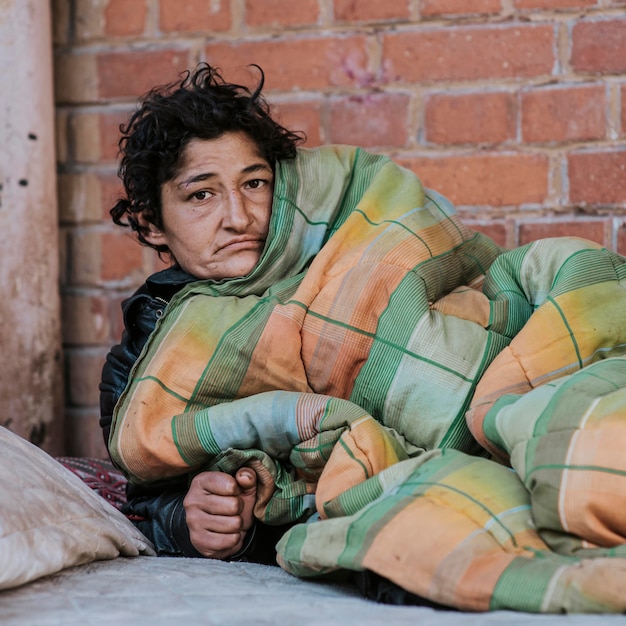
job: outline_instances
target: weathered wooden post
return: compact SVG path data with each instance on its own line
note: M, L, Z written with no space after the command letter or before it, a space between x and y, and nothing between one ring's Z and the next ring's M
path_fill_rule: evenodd
M0 57L3 61L0 76L0 423L52 453L63 453L62 380L60 321L58 224L55 161L51 33L49 2L40 0L0 0Z

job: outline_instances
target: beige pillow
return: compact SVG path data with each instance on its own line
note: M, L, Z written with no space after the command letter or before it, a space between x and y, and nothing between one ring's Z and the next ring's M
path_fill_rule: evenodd
M121 513L45 452L5 428L0 427L0 589L11 588L75 565L122 556L155 555L151 544Z

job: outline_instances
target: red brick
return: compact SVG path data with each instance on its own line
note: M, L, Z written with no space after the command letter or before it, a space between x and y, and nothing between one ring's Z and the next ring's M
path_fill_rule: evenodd
M322 104L318 101L301 101L299 102L283 102L278 105L272 106L272 115L278 122L286 128L293 131L303 131L307 138L305 143L301 144L309 147L318 146L322 144L321 132L322 124L321 120L322 112Z
M122 311L122 301L133 293L132 288L129 292L122 295L117 294L109 299L108 306L108 316L110 323L110 335L107 342L107 345L119 342L124 329L124 323ZM135 286L137 287L142 283L140 283Z
M258 80L255 73L248 74L247 66L252 63L258 64L265 72L267 89L285 90L322 89L332 86L355 85L367 85L373 80L367 69L366 37L359 35L342 38L316 38L281 40L273 40L250 42L209 44L206 48L206 56L208 61L217 65L223 69L226 80L245 80L234 75L237 70L243 71L247 76L248 82Z
M115 233L101 233L101 246L100 273L103 281L122 281L135 274L135 276L143 274L143 248L132 235L130 229L119 228Z
M410 0L377 0L334 0L334 17L336 21L356 22L371 21L396 20L404 20L410 17Z
M86 409L84 408L75 408L66 410L65 419L65 444L66 454L70 456L106 459L108 455L99 423L99 410L95 407Z
M621 120L621 135L626 137L626 85L623 85L620 90L621 114L620 116Z
M251 26L298 26L316 24L319 18L319 5L317 0L300 0L296 3L292 0L264 0L260 2L256 0L246 0L246 23Z
M422 17L430 17L444 15L469 14L488 14L499 13L502 9L501 4L501 0L422 0L420 11Z
M555 35L553 25L497 25L486 27L463 27L389 34L383 37L383 54L386 80L412 82L435 80L472 80L484 78L531 77L545 74L550 75L555 61Z
M439 144L486 143L494 144L514 139L516 135L516 107L513 95L506 92L483 92L479 93L450 94L446 93L430 95L425 101L425 138L427 142Z
M69 149L68 156L75 163L97 163L101 157L99 126L99 116L95 113L84 113L80 112L75 114L71 114L68 118L66 142Z
M463 222L469 226L472 230L480 232L488 236L499 245L503 247L507 247L509 236L509 228L506 222L500 221L475 221L464 219Z
M530 242L546 238L572 236L590 240L605 246L608 242L608 236L610 232L610 221L606 219L576 219L564 221L555 220L536 222L524 222L519 225L519 244L524 245Z
M63 342L67 345L101 345L109 340L110 329L108 311L108 302L103 297L78 293L62 295L62 318Z
M73 349L66 351L65 356L66 375L68 384L68 403L74 406L97 406L99 402L99 392L98 388L100 381L102 368L105 358L106 352L100 349L96 350Z
M362 96L354 96L333 100L330 107L330 142L335 143L341 143L366 147L379 146L403 147L408 140L409 95L403 94L382 93L384 94L369 94Z
M626 150L612 150L610 151L588 151L572 153L568 156L568 162L570 202L580 204L626 204Z
M55 127L55 145L56 159L58 164L66 164L69 158L69 146L70 142L69 131L70 121L71 117L67 111L62 110L57 106L55 113L55 119L54 123Z
M100 181L101 197L100 195L101 207L101 218L107 222L110 221L110 210L119 198L123 197L123 188L122 183L116 174L108 173L103 173L98 176Z
M526 142L540 142L600 139L604 137L606 132L606 117L607 107L605 86L599 85L576 86L563 85L558 87L542 88L534 88L521 94L522 139Z
M101 186L99 178L94 172L88 171L84 172L59 172L57 178L59 213L60 224L81 225L100 222L102 218L101 193Z
M626 256L626 220L617 226L618 230L617 231L617 246L616 251L623 256Z
M518 9L533 9L556 10L566 8L577 8L597 6L597 0L514 0L514 7Z
M132 3L127 0L109 0L104 10L104 32L105 36L118 37L125 37L143 34L145 28L147 9L145 0L134 0Z
M101 271L99 259L101 255L101 237L99 232L93 228L87 227L83 228L74 228L68 232L69 274L69 282L74 286L92 287L101 284Z
M142 95L155 86L172 82L178 79L180 73L189 67L190 59L190 53L186 51L172 50L158 50L156 51L133 51L102 53L97 58L97 72L99 80L98 94L102 98L136 97Z
M231 21L230 2L224 0L217 2L204 0L160 0L159 21L160 29L164 32L201 32L209 35L214 32L222 32L230 29Z
M172 266L172 262L170 258L165 253L161 258L156 251L147 250L148 254L147 257L146 266L148 270L145 275L148 275L160 271ZM137 285L138 284L142 283L143 279L138 281ZM146 258L144 252L144 259Z
M130 119L131 111L114 111L100 114L100 124L99 122L101 161L115 161L118 155L120 134L120 124L125 124Z
M572 46L571 65L576 72L587 72L600 74L622 72L626 71L626 19L617 19L589 22L582 21L575 24L572 31Z
M492 153L463 156L430 157L418 157L410 159L402 159L401 163L415 172L426 186L439 191L457 205L462 206L486 205L495 206L518 205L528 203L541 203L545 201L548 191L549 162L547 157L540 155L516 154L496 154Z
M71 24L72 7L69 0L52 0L50 5L52 28L52 42L54 46L63 46L70 42L72 33Z
M106 110L100 113L77 113L70 116L66 141L72 149L71 153L75 162L99 163L115 161L117 157L120 134L119 125L127 122L130 116L130 111Z
M69 233L73 229L60 225L59 228L58 240L59 266L59 284L62 288L69 284L69 279L68 274L73 268L69 267L68 256L69 258Z
M96 56L92 53L74 54L70 48L60 48L55 51L54 68L54 92L57 106L64 104L77 105L98 101L98 77ZM64 117L61 112L60 117Z

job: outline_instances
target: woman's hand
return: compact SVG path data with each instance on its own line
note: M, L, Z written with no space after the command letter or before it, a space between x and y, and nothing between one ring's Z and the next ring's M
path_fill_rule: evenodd
M256 474L251 468L240 468L234 477L225 473L212 471L202 472L194 477L183 503L192 544L206 558L223 559L237 553L243 546L247 532L252 526L254 521L253 510L256 500Z

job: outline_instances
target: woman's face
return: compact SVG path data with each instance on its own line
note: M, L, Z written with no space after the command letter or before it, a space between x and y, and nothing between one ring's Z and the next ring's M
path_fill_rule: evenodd
M271 166L261 155L254 142L244 132L229 132L214 140L192 139L181 153L179 168L173 179L163 184L161 191L162 213L162 230L149 223L145 239L154 245L166 245L182 268L197 278L217 280L245 276L257 265L264 247L270 220L273 192L273 174Z

